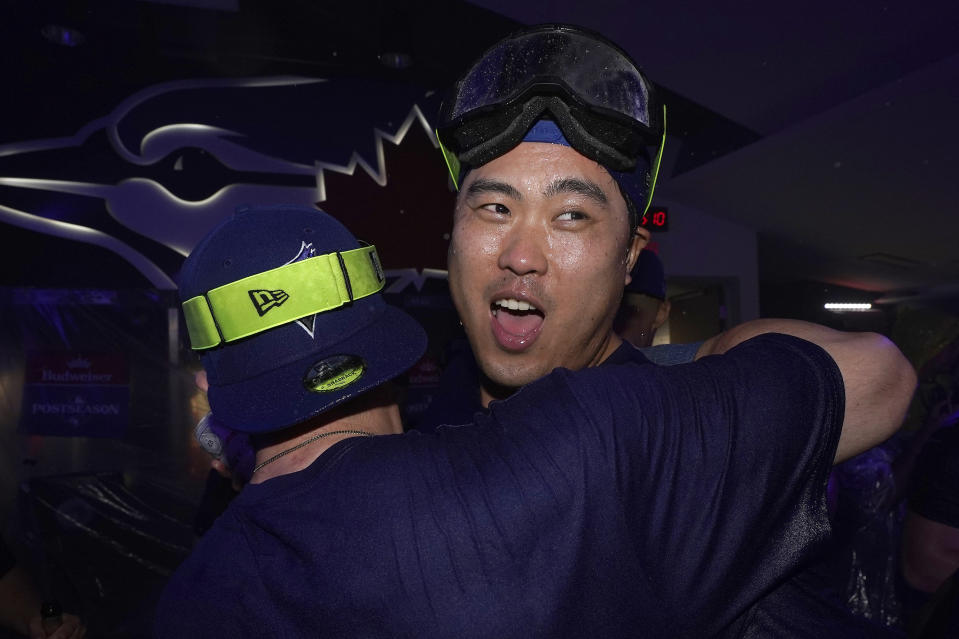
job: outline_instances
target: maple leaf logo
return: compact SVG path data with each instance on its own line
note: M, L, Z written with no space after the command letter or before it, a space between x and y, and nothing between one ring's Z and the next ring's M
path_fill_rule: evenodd
M451 229L455 195L448 187L448 174L441 154L433 144L433 137L424 127L414 122L399 144L382 140L386 184L382 186L365 170L354 170L352 175L329 171L324 172L326 199L316 205L336 218L351 230L357 238L375 245L384 268L388 270L409 269L446 269L447 251Z

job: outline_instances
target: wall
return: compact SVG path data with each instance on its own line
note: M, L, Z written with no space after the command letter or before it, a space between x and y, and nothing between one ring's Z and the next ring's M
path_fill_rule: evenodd
M667 280L678 278L693 279L735 278L738 282L738 304L729 310L729 318L744 321L757 318L759 314L759 287L756 231L723 219L673 200L656 198L656 205L668 207L669 217L669 231L654 234L652 239L658 246L665 268ZM727 296L727 301L734 304L735 296Z

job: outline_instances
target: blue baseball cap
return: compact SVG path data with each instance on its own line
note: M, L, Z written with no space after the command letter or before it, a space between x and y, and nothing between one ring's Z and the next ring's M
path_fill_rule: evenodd
M627 292L644 294L662 300L666 300L666 287L663 263L655 252L646 248L641 251L636 263L631 271L631 282L624 287Z
M193 348L200 351L209 384L209 403L218 420L236 431L261 434L289 427L354 398L407 371L422 355L428 342L423 328L406 313L385 303L379 293L386 281L374 248L360 243L342 224L324 212L309 208L282 205L242 208L206 236L186 259L179 277L179 293Z

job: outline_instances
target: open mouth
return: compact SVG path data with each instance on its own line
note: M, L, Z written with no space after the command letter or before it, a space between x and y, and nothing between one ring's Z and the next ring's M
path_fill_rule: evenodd
M494 333L501 345L511 350L521 350L530 345L535 338L543 324L546 315L529 302L512 298L501 298L493 301L490 307L493 321Z

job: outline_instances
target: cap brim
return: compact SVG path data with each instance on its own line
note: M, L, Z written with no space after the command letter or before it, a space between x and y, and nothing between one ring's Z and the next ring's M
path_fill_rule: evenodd
M382 317L335 345L253 378L230 384L209 387L209 403L218 420L237 431L255 433L275 431L301 422L355 397L403 373L416 363L425 351L427 340L424 330L414 319L399 309L386 305ZM350 384L332 391L322 392L308 389L304 381L308 373L317 362L338 355L356 356L364 361L365 367L363 374Z

